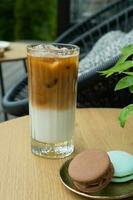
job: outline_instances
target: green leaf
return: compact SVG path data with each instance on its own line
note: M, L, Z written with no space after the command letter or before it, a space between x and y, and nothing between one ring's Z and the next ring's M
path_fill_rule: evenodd
M122 72L125 74L131 76L133 76L133 72Z
M103 71L99 72L103 75L107 75L105 76L108 77L115 73L119 73L124 71L132 67L133 67L133 61L125 61L124 63L116 65L110 69Z
M124 63L128 57L131 57L129 56L133 55L133 45L130 45L121 49L121 53L122 53L117 63L116 62L117 65L120 64Z
M129 87L133 85L133 76L127 76L119 80L115 88L115 91L123 89Z
M127 76L123 77L125 78L120 79L115 88L115 91L120 90L125 88L129 88L129 90L132 94L133 92L133 74L132 70L130 73L129 69L133 67L133 61L131 60L127 60L127 58L133 55L133 44L122 49L121 52L122 52L120 57L116 64L111 68L107 70L102 71L98 72L102 75L106 75L104 76L108 77L114 74L115 73L123 73L127 75ZM119 116L119 122L122 128L123 126L124 128L126 120L129 116L129 115L133 114L133 104L131 104L122 109L122 110Z
M122 53L119 59L115 65L110 69L99 72L100 73L103 75L107 75L105 76L108 77L115 73L124 71L128 69L133 66L133 61L126 61L126 60L129 56L133 55L133 44L131 45L130 45L126 47L125 47L122 49L121 50Z
M122 54L124 55L128 55L129 56L133 54L133 44L129 45L128 46L121 49Z
M133 52L129 52L128 54L122 55L120 57L117 63L116 64L116 65L121 64L125 62L127 58L133 54Z
M130 93L133 93L133 85L129 87L129 89Z
M122 109L122 111L120 113L119 118L119 122L122 128L123 127L125 126L125 123L127 119L129 116L129 115L133 114L133 104L129 104L129 105Z

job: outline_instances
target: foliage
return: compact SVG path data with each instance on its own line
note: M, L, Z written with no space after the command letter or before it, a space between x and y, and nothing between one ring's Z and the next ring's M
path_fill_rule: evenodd
M123 89L128 88L130 93L133 93L133 44L126 47L121 50L121 56L117 63L111 68L107 70L106 70L99 72L107 77L108 77L116 73L119 74L124 74L124 77L119 80L115 87L115 91ZM131 104L122 109L121 114L120 112L119 120L121 127L124 127L126 121L129 115L133 114L133 104Z
M12 40L14 37L14 5L13 0L0 0L0 40Z
M15 9L16 26L15 27L15 38L18 39L22 39L27 38L25 39L44 40L51 40L55 38L56 34L56 23L57 25L56 18L57 18L56 15L57 10L56 7L56 0L40 0L36 1L30 0L16 0Z
M36 1L30 0L0 0L0 40L19 40L23 39L36 40L54 40L56 36L57 16L57 0L40 0Z

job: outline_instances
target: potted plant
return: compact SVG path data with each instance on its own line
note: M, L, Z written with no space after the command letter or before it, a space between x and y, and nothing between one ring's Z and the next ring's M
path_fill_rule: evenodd
M129 92L133 94L133 44L126 47L121 50L121 55L119 59L115 65L111 68L107 70L102 71L100 72L101 74L106 76L107 77L112 76L112 75L117 73L118 74L123 74L124 76L119 80L114 89L116 91L121 90L127 88L129 89ZM122 128L123 127L125 126L125 123L129 115L133 114L133 104L130 104L125 107L124 107L120 113L119 117L119 121Z

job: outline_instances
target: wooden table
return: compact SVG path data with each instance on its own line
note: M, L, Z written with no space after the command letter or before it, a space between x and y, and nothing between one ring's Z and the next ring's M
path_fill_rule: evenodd
M3 62L9 62L21 60L23 61L25 69L26 71L26 49L27 43L22 43L12 42L11 41L9 50L6 50L3 58L0 58L0 83L2 95L2 98L5 94L5 90L3 78L2 65ZM5 112L5 121L7 118L7 116Z
M15 60L20 60L20 59L22 60L26 58L27 57L26 53L26 49L27 43L20 43L16 42L12 42L11 41L9 50L5 51L4 57L2 58L0 58L0 62L5 62Z
M31 153L30 148L29 116L26 116L13 120L5 122L0 124L0 199L7 200L75 200L85 200L86 198L81 197L69 191L64 187L60 181L59 176L59 170L63 162L69 158L57 160L44 159L36 156ZM102 149L107 151L113 149L119 149L127 151L133 153L133 120L132 116L124 129L120 128L117 120L118 114L120 110L114 109L83 109L77 110L76 129L76 153L84 149L89 148L93 148ZM127 198L132 200L133 198Z

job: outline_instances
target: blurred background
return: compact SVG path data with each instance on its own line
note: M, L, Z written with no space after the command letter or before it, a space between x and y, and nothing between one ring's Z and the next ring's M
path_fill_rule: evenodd
M34 2L34 4L32 0L0 0L0 40L44 40L50 41L55 40L57 36L63 32L69 27L75 24L80 22L89 16L90 16L105 6L110 2L109 0L39 0ZM111 0L112 3L116 1L117 0Z
M80 64L78 82L78 93L77 106L81 108L84 107L123 107L133 101L132 97L128 91L114 93L114 86L118 80L116 76L114 79L102 79L97 73L98 70L106 69L112 67L117 61L120 54L120 49L129 44L133 44L133 0L39 0L35 1L31 0L0 0L0 41L16 42L22 44L32 43L40 41L53 41L65 43L70 43L78 45L80 48ZM0 121L1 122L7 119L6 112L8 113L8 119L11 119L17 116L28 114L28 103L27 80L27 73L22 59L17 60L13 60L10 62L3 62L2 58L0 58L0 81L2 76L3 82L0 82ZM10 96L10 102L6 95L12 90L13 92ZM2 85L4 84L5 94L2 94ZM5 53L9 51L13 52L11 47ZM16 87L15 84L20 81ZM5 55L5 61L7 59ZM17 107L14 106L16 103Z

